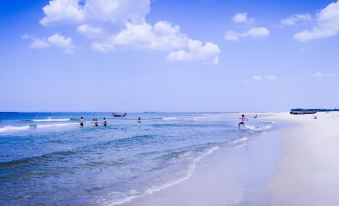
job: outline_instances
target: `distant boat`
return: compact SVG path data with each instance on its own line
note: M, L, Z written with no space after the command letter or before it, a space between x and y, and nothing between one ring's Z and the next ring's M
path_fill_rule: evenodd
M119 114L117 113L113 113L113 116L116 117L124 117L128 114L127 113L123 113Z

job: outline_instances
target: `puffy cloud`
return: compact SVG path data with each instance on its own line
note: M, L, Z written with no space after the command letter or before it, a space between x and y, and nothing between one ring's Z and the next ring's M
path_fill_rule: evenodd
M167 61L200 61L206 63L217 63L220 50L218 46L210 42L203 43L203 42L189 38L186 34L181 31L179 25L173 25L166 21L159 21L154 24L148 23L145 18L150 10L150 4L151 0L50 0L48 5L43 8L45 16L40 22L43 26L51 26L49 25L59 26L63 24L75 24L77 32L84 35L89 38L92 49L96 51L105 53L122 49L147 50L154 50L168 52ZM44 41L51 45L63 48L66 53L72 53L74 49L71 38L53 35Z
M72 39L70 37L66 37L62 35L58 34L55 34L48 37L48 41L50 44L63 49L65 53L66 53L70 54L74 52L75 51L73 51L75 47L72 42Z
M281 20L281 24L284 25L291 26L297 24L295 23L304 22L310 22L312 20L312 16L310 14L306 13L304 14L296 14L292 16Z
M257 81L269 80L272 81L276 80L279 78L275 75L270 74L268 75L254 75L250 78L252 78L252 80Z
M264 37L268 36L270 33L270 32L267 28L263 27L255 27L253 28L252 28L246 32L242 34L242 36L247 37L255 38Z
M194 40L189 39L187 47L187 51L181 50L169 53L168 57L167 55L167 60L170 61L201 61L206 63L217 64L219 59L219 55L220 51L219 47L215 44L208 42L204 44L203 45L200 41Z
M239 40L240 36L241 38L241 33L236 32L232 31L226 31L224 36L226 40L231 41L235 41Z
M35 49L39 49L46 48L50 46L53 46L58 47L63 49L65 53L70 54L72 54L74 51L75 47L72 42L72 39L69 37L64 36L56 33L52 35L47 38L39 39L41 38L31 38L32 40L30 46L31 48Z
M224 36L226 40L231 41L235 41L239 40L239 38L243 37L256 38L260 38L269 36L270 32L267 28L263 27L254 27L244 32L240 33L232 31L226 31Z
M51 0L43 9L45 16L40 22L41 24L45 26L58 23L80 23L86 21L88 22L93 21L103 22L122 23L128 22L137 23L143 22L150 9L150 0L88 0L84 1L78 0Z
M48 41L41 39L32 39L32 41L30 45L31 48L35 49L39 49L49 47L50 45L48 42Z
M141 24L132 24L128 23L126 26L126 29L122 30L121 32L114 36L113 41L114 45L124 46L128 46L137 49L150 49L163 50L178 49L184 47L187 43L188 39L186 35L180 32L180 29L178 25L173 26L168 22L163 21L159 21L153 26L149 24L145 23Z
M239 12L240 13L236 13L232 18L233 22L236 23L253 23L254 21L254 19L252 18L248 18L248 14L247 13L243 13Z
M329 37L334 36L339 33L339 1L337 1L330 4L325 8L316 14L315 21L316 22L312 29L302 31L294 35L294 39L298 41L305 42L316 39L325 38Z
M46 5L43 9L45 16L44 18L40 20L41 24L46 26L54 23L63 22L80 22L84 20L85 16L83 10L79 4L79 0L51 0L48 5Z
M138 50L142 49L168 51L170 52L167 57L167 61L201 61L207 63L211 63L215 64L218 63L218 56L220 52L219 47L215 44L208 42L204 44L202 42L188 38L185 34L180 31L180 27L177 25L173 26L168 22L160 21L153 25L147 24L148 23L136 24L127 23L125 29L111 37L109 41L103 42L96 42L91 45L93 49L100 52L108 52L121 47L124 48L129 48Z
M98 27L94 27L87 24L83 24L77 27L77 31L83 34L89 38L93 38L98 36L102 34L102 29Z

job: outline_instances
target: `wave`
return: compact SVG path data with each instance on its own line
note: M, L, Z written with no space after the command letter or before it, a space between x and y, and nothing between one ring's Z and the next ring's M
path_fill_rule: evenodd
M21 126L7 126L0 128L0 133L13 132L23 131L31 129L49 128L52 127L61 127L73 125L78 124L76 123L60 123L58 124L36 124Z
M198 163L205 157L210 155L220 148L218 146L214 146L210 148L203 151L201 155L192 160L191 164L188 165L187 170L185 175L175 180L165 183L161 185L151 187L145 190L143 193L139 194L134 194L130 196L123 198L119 200L111 201L105 203L102 205L112 205L112 206L124 204L133 200L134 199L143 197L147 195L151 195L155 193L163 190L173 186L186 180L190 178L192 175Z
M10 132L17 131L21 131L30 129L30 126L7 126L0 128L0 133Z
M47 119L34 119L31 121L36 122L64 122L72 120L70 118L56 119L49 118Z
M37 128L42 128L57 127L61 127L73 125L77 125L79 123L61 123L57 124L44 124L36 125Z
M244 137L237 139L231 142L234 144L241 144L248 140L248 138L247 137Z
M134 144L138 143L139 144L141 140L145 141L150 138L154 138L156 136L148 135L135 135L137 136L126 137L128 138L115 139L107 141L100 142L93 144L79 147L68 150L56 151L49 153L36 156L26 157L21 159L13 160L6 162L0 162L0 168L11 167L31 166L34 164L46 164L53 161L66 159L73 156L86 154L87 153L94 152L99 150L101 151L107 149L113 145L116 146L127 144Z
M273 123L272 123L270 124L269 124L261 126L245 125L244 127L247 129L254 131L262 131L269 130L272 126Z
M162 120L169 121L173 120L177 120L177 118L175 117L166 117L162 118Z

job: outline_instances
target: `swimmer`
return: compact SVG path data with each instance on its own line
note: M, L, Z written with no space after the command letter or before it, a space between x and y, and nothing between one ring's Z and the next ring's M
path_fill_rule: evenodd
M98 126L98 122L96 118L95 119L94 117L93 122L96 127Z
M138 126L141 126L141 119L142 118L138 117L138 121L136 122L138 122Z
M84 126L84 122L85 122L83 118L84 117L81 117L79 123L80 121L80 126L83 127Z
M107 121L105 117L103 119L103 126L106 127L107 125Z

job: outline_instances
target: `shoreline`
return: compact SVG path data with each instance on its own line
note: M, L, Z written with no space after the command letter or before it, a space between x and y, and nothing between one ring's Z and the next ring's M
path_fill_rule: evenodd
M276 166L278 161L281 157L281 149L279 136L283 128L278 128L271 131L267 131L248 137L243 137L247 140L236 143L233 147L225 146L220 148L208 157L201 160L194 171L191 176L187 179L160 191L140 197L135 198L128 202L118 205L127 206L154 206L158 205L167 206L179 205L192 206L198 206L211 205L215 206L253 204L254 205L268 205L270 193L266 185L275 173Z
M190 206L221 205L301 205L336 205L339 201L339 166L337 158L339 157L339 112L317 113L318 119L313 119L313 115L291 115L287 113L263 113L261 118L276 121L284 127L254 137L234 148L222 148L207 158L202 160L190 178L175 185L150 195L135 199L122 205L127 206L151 206L159 205L166 206L181 205Z

